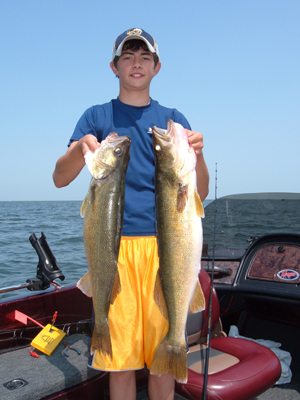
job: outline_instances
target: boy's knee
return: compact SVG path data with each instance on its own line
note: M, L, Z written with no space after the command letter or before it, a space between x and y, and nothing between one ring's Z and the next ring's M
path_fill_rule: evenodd
M121 399L126 400L135 400L136 396L136 388L135 375L135 371L119 371L117 372L110 372L110 400L117 400Z
M155 399L168 400L172 400L174 399L175 387L175 381L173 377L169 374L163 375L160 377L153 375L149 374L148 391L149 397L151 400Z
M134 379L135 381L135 371L119 371L117 372L110 372L110 381L118 382L121 383L119 384L128 382Z

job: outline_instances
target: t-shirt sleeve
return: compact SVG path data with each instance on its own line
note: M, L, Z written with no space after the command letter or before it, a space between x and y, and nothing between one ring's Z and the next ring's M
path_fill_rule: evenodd
M180 124L186 129L192 130L191 129L191 127L189 123L183 114L176 109L174 109L174 117L173 121Z
M99 115L99 110L97 110L97 114L95 108L96 107L89 107L83 114L80 118L76 125L73 133L68 144L69 147L73 141L77 141L79 140L84 136L89 134L93 135L99 139L99 132L97 132L96 128L96 124L95 122L97 118L102 117Z

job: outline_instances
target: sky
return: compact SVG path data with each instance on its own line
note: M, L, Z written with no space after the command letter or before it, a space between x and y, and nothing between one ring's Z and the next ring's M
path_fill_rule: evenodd
M114 41L119 34L130 28L139 27L153 35L158 43L162 68L151 84L151 97L166 107L176 108L185 115L194 130L202 133L204 138L204 155L210 174L210 199L231 194L255 192L300 192L299 172L300 168L300 0L200 0L170 1L153 0L149 2L85 0L0 0L0 201L39 200L82 200L87 192L90 176L86 169L66 188L57 189L53 184L52 175L57 159L66 152L69 139L80 116L90 106L107 102L118 96L118 82L109 66Z

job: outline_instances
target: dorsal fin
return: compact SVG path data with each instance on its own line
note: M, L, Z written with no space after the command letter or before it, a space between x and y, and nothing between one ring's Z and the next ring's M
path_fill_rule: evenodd
M88 193L85 197L81 206L80 213L81 217L84 218L86 210L87 204Z
M205 300L203 292L200 284L198 280L197 282L192 299L190 303L190 310L192 313L196 313L201 311L205 309Z
M199 196L196 190L194 191L195 203L197 216L199 216L203 218L204 216L204 210L203 205Z
M89 273L88 271L78 282L76 286L87 296L90 297L92 297L92 286Z

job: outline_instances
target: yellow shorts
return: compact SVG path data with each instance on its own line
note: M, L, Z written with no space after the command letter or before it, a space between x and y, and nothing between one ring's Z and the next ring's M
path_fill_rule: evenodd
M156 277L159 264L156 237L149 237L122 237L120 248L118 264L121 286L121 290L114 303L110 308L108 317L111 336L113 360L97 351L94 354L91 367L102 370L109 371L134 370L143 368L145 364L150 367L155 352L161 341L168 332L168 322L162 315L154 299L154 290Z

